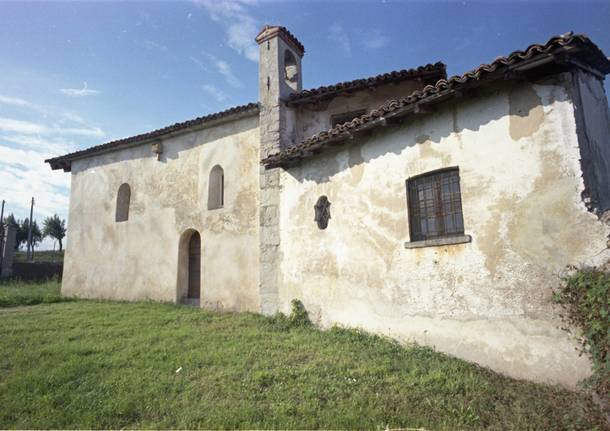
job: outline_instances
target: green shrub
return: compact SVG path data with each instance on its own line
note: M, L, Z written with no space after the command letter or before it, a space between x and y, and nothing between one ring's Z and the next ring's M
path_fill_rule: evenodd
M302 302L297 299L293 299L291 302L291 314L288 316L280 312L269 318L269 324L273 329L281 331L288 331L291 329L308 327L312 325L307 312Z
M561 305L563 309L562 317L568 325L567 331L571 327L577 327L581 329L582 333L580 340L582 347L581 352L589 355L593 363L594 373L591 382L599 394L605 397L610 396L610 275L596 268L569 268L575 271L572 275L565 277L560 287L554 294L555 301Z
M291 302L291 313L289 317L290 322L293 327L302 327L311 326L311 322L309 318L308 313L305 308L301 301L297 299L293 299Z

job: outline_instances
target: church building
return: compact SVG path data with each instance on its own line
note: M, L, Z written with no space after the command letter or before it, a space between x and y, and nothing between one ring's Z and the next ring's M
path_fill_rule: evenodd
M610 59L586 36L568 33L498 58L461 75L447 78L445 64L437 63L308 90L302 90L304 45L284 27L266 25L255 39L260 48L259 101L47 160L51 167L71 173L69 224L61 293L84 298L171 301L219 311L289 312L292 299L301 300L315 323L324 328L336 325L361 328L406 342L417 342L515 377L573 386L591 373L589 359L578 355L575 338L564 331L551 293L568 265L597 265L610 259L610 113L602 81L610 71Z

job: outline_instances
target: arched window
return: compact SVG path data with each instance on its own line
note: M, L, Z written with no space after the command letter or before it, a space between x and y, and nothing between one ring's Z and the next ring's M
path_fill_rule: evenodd
M217 165L212 168L209 176L208 199L208 210L222 208L224 204L224 172L221 166Z
M116 212L115 221L120 222L127 221L129 214L130 198L131 194L130 187L127 183L123 183L119 188L117 195L116 208Z

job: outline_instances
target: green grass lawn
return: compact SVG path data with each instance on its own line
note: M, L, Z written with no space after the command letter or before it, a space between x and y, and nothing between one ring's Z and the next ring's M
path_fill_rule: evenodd
M554 387L514 380L422 347L404 347L384 339L351 330L320 331L309 327L289 327L284 321L253 314L221 314L167 304L76 301L60 303L0 308L0 428L217 428L382 429L386 427L423 427L427 429L476 429L529 430L604 429L601 415L585 395ZM41 287L57 294L58 285Z
M0 281L0 308L5 307L12 307L20 305L31 305L45 303L52 303L66 301L70 298L63 298L60 294L60 286L57 281L35 282L25 282L8 280L10 281Z

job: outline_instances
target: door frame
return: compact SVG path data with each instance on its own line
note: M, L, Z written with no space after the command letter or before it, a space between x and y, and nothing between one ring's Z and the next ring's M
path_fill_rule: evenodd
M198 233L200 238L201 253L200 254L200 296L199 301L200 305L202 301L204 283L203 282L204 276L203 271L204 267L203 262L203 238L200 231L192 228L189 228L182 233L179 240L178 249L177 276L175 303L183 303L187 302L188 296L189 270L189 247L191 238L194 233Z

